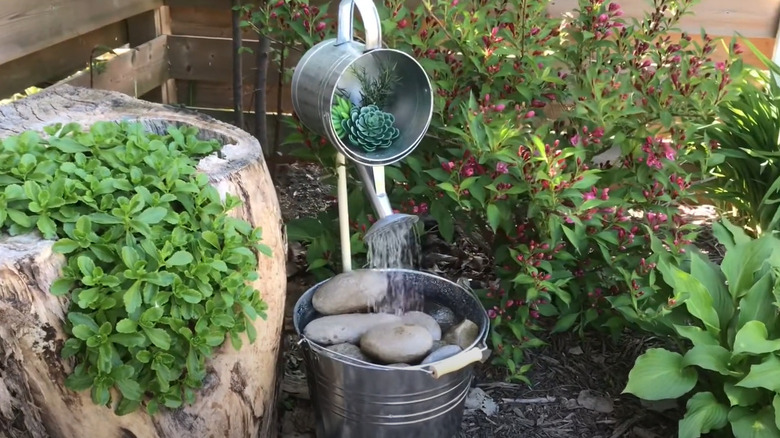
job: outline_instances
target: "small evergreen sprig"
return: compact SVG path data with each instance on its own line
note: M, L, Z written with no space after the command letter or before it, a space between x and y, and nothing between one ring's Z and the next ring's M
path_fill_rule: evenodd
M365 67L353 66L352 70L356 77L360 83L361 106L365 107L370 105L374 105L381 109L385 109L391 102L396 85L400 82L400 77L395 71L396 64L389 66L378 60L379 72L377 76L369 75Z

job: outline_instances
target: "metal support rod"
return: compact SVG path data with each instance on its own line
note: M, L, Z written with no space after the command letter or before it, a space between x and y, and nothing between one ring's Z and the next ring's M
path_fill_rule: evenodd
M342 268L343 272L348 272L352 270L351 247L351 242L349 226L348 195L346 163L346 157L342 154L337 152L336 160L338 179L338 198L339 226L340 231L341 247Z

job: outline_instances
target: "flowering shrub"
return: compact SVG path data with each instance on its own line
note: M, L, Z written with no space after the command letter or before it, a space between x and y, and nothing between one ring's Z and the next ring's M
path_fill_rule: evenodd
M432 215L443 237L452 241L458 228L489 242L494 250L497 282L480 292L492 320L492 341L499 360L514 374L521 373L522 349L540 343L531 335L535 328L544 327L559 331L591 325L619 330L628 316L634 322L659 300L653 289L654 273L649 247L651 235L678 257L693 237L693 230L680 215L676 207L691 199L693 186L711 165L710 144L694 141L693 131L714 119L716 106L732 97L731 78L741 76L740 48L732 42L729 60L713 62L714 42L705 34L701 45L687 35L672 39L674 25L692 7L692 0L656 0L654 9L639 21L626 21L617 2L605 0L582 0L570 19L550 18L546 12L549 1L536 0L423 2L412 10L401 0L387 0L380 6L385 44L416 55L436 87L435 113L428 136L412 155L387 171L397 183L390 194L395 204L415 213ZM307 144L306 154L330 161L334 150L303 129L294 140Z

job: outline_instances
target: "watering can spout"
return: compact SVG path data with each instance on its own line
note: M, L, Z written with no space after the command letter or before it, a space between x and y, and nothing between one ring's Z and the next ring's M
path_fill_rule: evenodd
M356 166L365 191L373 209L378 217L376 221L367 232L364 238L367 241L384 231L392 228L396 226L404 225L410 227L419 220L419 216L400 213L394 213L388 198L385 187L385 173L384 166L366 166L358 163Z

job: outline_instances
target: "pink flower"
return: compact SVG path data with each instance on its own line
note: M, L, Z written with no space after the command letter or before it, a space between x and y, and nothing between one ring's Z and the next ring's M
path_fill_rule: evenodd
M497 112L501 112L505 110L506 106L505 104L499 104L495 106L495 111Z
M508 173L508 167L507 163L503 162L499 162L497 163L496 164L496 172L501 174L505 174Z
M579 134L575 134L570 140L571 144L574 146L575 146L579 145L580 141L580 139Z
M450 162L442 163L442 167L444 171L451 172L455 167L455 163L451 161Z
M319 32L325 29L326 27L326 23L321 21L322 22L318 22L315 28L316 31Z
M528 119L533 118L535 115L535 111L529 111L525 114L525 118Z
M490 319L495 319L497 316L497 312L493 309L489 309L487 312L488 315ZM454 0L456 1L458 0Z

